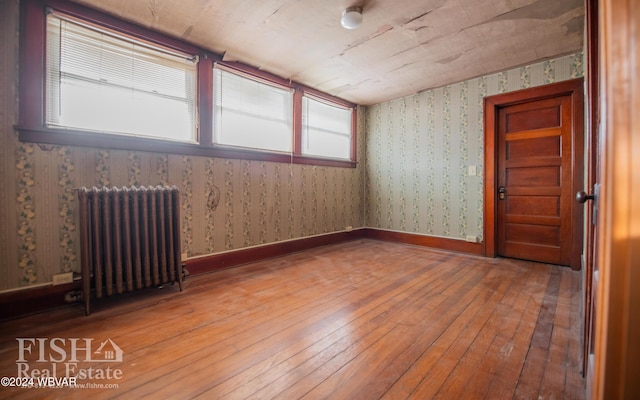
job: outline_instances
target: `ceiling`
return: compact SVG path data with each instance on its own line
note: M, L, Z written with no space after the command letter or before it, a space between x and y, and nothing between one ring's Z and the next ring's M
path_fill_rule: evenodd
M490 73L496 72L577 51L583 48L584 13L583 0L287 0L74 0L89 6L224 55L224 60L241 62L362 105L378 103ZM339 23L341 12L350 5L363 6L364 21L360 29L344 30Z

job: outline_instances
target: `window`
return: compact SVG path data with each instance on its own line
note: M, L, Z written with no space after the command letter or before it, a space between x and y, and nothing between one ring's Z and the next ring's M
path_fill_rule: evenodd
M57 13L47 15L46 104L46 126L50 128L64 128L130 135L139 135L192 142L196 141L196 84L197 80L196 57L177 53L130 39L96 27L75 21Z
M356 105L341 99L241 63L224 61L223 56L68 0L21 0L19 87L19 121L17 127L20 141L42 144L143 151L162 153L344 167L356 167Z
M214 143L219 144L286 152L291 152L292 144L292 103L293 95L292 90L271 85L216 66L214 70Z
M318 100L308 96L304 96L302 100L303 104L302 111L302 153L306 155L345 159L349 159L351 154L351 139L352 109L343 107Z

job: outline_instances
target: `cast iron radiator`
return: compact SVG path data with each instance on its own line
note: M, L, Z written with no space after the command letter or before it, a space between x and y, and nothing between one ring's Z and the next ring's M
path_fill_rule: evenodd
M183 278L181 260L179 190L175 187L158 187L90 188L81 188L78 193L79 203L81 251L82 289L86 315L90 313L91 288L95 288L95 298L100 298L153 286L159 286L177 281L182 292Z

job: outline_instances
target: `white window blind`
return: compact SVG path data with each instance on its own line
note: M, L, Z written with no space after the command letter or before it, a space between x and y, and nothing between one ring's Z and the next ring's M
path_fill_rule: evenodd
M214 142L219 144L275 151L290 152L292 147L292 106L293 92L287 88L282 88L240 75L217 66L214 69Z
M154 46L95 27L79 23L56 13L47 15L47 66L46 123L48 127L73 129L130 135L136 135L183 141L196 141L197 57Z
M306 155L311 155L331 158L350 159L351 151L351 133L352 109L329 104L304 95L303 100L302 125L302 153Z

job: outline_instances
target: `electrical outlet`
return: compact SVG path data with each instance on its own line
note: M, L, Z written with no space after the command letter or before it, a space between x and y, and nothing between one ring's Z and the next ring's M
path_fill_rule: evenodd
M182 253L181 256L181 261L185 261L188 257L188 253Z
M477 169L475 165L471 166L468 166L468 176L476 176L477 174Z
M345 229L346 232L351 232L353 228L351 227L353 226L346 226Z
M466 235L466 240L467 242L476 243L477 241L477 236L468 235L467 237Z
M74 282L73 281L73 272L67 272L69 273L64 273L53 275L52 280L52 284L53 286L65 284Z

